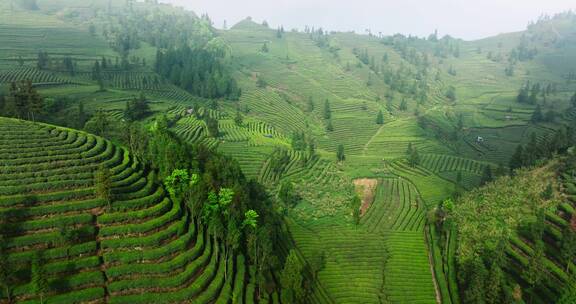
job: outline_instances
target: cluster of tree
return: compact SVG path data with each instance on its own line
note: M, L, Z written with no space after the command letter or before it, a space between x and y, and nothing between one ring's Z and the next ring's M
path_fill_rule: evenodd
M124 117L129 121L135 121L143 119L151 113L150 105L147 99L142 92L139 97L135 97L132 99L126 102L126 108L124 111Z
M114 64L110 58L101 57L103 58L100 60L96 60L92 68L91 75L92 80L97 82L100 87L100 91L104 89L104 80L110 80L109 76L103 72L110 71L127 71L131 69L135 61L138 62L139 58L137 57L133 58L132 64L126 57L119 58L117 56ZM149 85L153 85L157 86L163 81L155 75L153 76L144 76L142 79L142 84L145 88ZM128 73L125 74L124 85L127 87L131 85L131 81ZM145 60L143 59L143 63L145 66Z
M223 50L211 51L204 49L191 48L186 46L176 49L171 49L165 52L158 51L156 57L156 72L169 80L176 85L195 95L207 98L228 98L232 100L238 100L241 94L241 90L223 63L223 59L226 55Z
M312 146L312 150L316 149L315 148L314 142L311 138L307 137L305 133L303 132L294 131L292 135L291 144L292 148L297 151L305 151L308 147L310 150L310 146Z
M77 64L72 57L66 56L60 59L55 58L51 58L46 51L39 51L37 55L37 69L52 70L67 73L74 77L77 70Z
M262 88L266 88L268 85L267 81L261 76L263 75L258 75L256 83L257 87Z
M386 45L394 46L404 58L409 61L404 55L406 54L410 45L414 47L425 45L432 49L434 56L441 58L448 58L449 56L460 57L460 40L455 39L448 35L443 36L442 38L438 38L438 32L436 31L426 39L411 35L407 36L400 34L394 34L396 35L381 38L381 42Z
M394 35L396 36L384 38L381 43L392 45L401 57L406 61L415 67L415 71L402 60L398 69L390 65L387 52L380 59L376 59L374 56L370 56L367 49L361 50L354 48L353 52L359 60L358 65L365 64L390 87L391 91L396 91L402 94L410 94L420 103L426 103L428 92L427 76L430 63L427 53L420 52L414 47L408 46L412 40L401 35ZM372 74L369 74L367 85L371 85L372 81ZM346 70L350 70L349 62L346 67Z
M374 64L375 58L374 60L374 56L370 57L368 53L368 49L366 48L362 50L361 51L354 47L353 52L358 59L363 63L366 65L370 65Z
M279 200L284 203L286 207L292 207L296 206L301 199L300 195L297 194L294 188L294 187L293 183L287 180L286 180L281 183L278 195Z
M558 92L556 84L549 83L545 86L539 83L532 84L529 80L521 87L517 96L517 102L522 103L533 104L533 105L538 103L540 96L544 100L546 100L546 97Z
M560 154L564 153L572 146L576 143L576 139L574 129L570 127L566 127L557 131L541 140L538 140L535 133L531 134L530 142L525 145L520 144L517 147L509 162L509 167L511 171L523 167L527 167L535 165L539 160L546 159L550 159L555 154L560 153Z
M277 147L270 157L269 164L271 168L272 171L276 174L281 174L289 163L290 159L290 156L287 149Z
M157 72L166 79L196 95L208 98L216 98L225 97L236 101L241 93L236 83L225 68L223 57L227 54L221 38L215 38L215 32L207 15L199 18L192 13L186 13L175 14L161 10L150 10L146 7L135 6L120 14L109 12L108 21L104 26L102 30L103 35L121 55L123 68L128 69L130 65L130 61L128 57L129 51L140 47L140 42L144 41L159 49L155 67ZM146 64L144 59L133 58L132 62ZM106 68L103 61L100 65L102 71ZM112 66L109 61L107 65Z
M506 267L507 261L505 254L505 243L501 240L497 247L484 253L483 256L463 262L458 269L458 282L461 292L463 303L484 303L489 304L510 303L510 304L522 302L522 290L520 286L507 280L502 267Z
M45 51L39 51L37 57L37 65L38 69L44 69L48 68L49 62L50 64L50 59L48 53Z
M188 145L169 130L167 117L157 119L150 133L137 123L131 123L123 129L125 142L135 156L152 169L157 170L158 175L175 201L184 204L190 214L200 226L206 227L211 236L225 246L224 255L228 258L239 252L244 253L255 268L257 288L268 293L283 287L289 288L288 282L278 282L271 272L280 272L283 258L281 253L273 250L286 245L286 236L281 228L282 222L279 214L275 212L269 196L262 186L255 181L246 179L236 161L231 158L211 151L201 145Z
M527 61L531 60L538 54L538 50L534 47L535 48L530 48L528 45L528 41L527 37L523 34L520 44L515 48L510 51L509 57L509 61L513 64L517 62L518 61Z
M121 14L115 14L107 17L113 20L103 28L104 37L120 50L138 49L140 40L162 49L178 48L184 46L203 46L215 36L215 30L211 27L212 23L207 15L202 15L200 18L190 12L184 12L176 14L169 11L157 10L150 10L144 7L135 7Z
M544 122L554 122L555 118L556 118L557 114L554 110L550 109L544 113L543 114L542 109L540 105L537 105L531 117L531 122L535 123Z
M330 42L329 33L321 28L316 29L315 30L313 26L311 29L307 29L307 31L306 31L309 35L310 39L314 41L318 47L323 48L329 47L330 46Z
M424 71L421 71L415 73L409 68L401 64L400 67L394 71L393 68L384 67L382 71L375 74L381 75L384 82L393 90L389 93L393 95L393 91L406 95L411 94L415 100L422 104L426 102L428 98L428 85Z
M208 134L211 138L212 137L216 138L220 136L219 125L218 119L215 118L208 115L207 114L204 118L205 123L207 127Z
M516 232L523 238L530 241L532 250L526 253L527 264L519 271L519 277L528 285L526 289L528 295L523 295L521 287L511 283L504 274L502 270L510 268L510 261L503 256L507 245L507 234L502 238L490 241L494 246L485 246L478 247L481 251L471 259L466 259L458 266L458 280L464 303L518 303L526 299L528 303L533 302L535 295L544 295L540 292L556 283L552 283L551 278L546 266L545 257L549 252L546 246L555 246L554 255L556 260L568 274L576 256L576 216L572 215L568 218L568 225L564 225L561 229L561 237L551 238L547 236L546 209L541 203L547 201L554 200L554 187L551 182L541 190L535 190L532 182L521 186L524 192L528 187L534 193L524 193L529 199L529 205L533 215L529 220L521 221ZM451 208L445 208L446 203L439 207L442 211L444 221L439 222L443 229L450 229L451 213ZM560 172L569 172L576 167L576 159L572 156L562 161L559 167ZM573 288L568 287L556 303L573 303L574 295ZM516 183L521 182L513 179L508 179L503 182L508 187L519 187ZM500 202L507 205L502 207L509 207L505 199ZM553 294L546 294L545 297L557 297ZM492 190L497 189L498 185L492 185ZM492 208L495 206L486 206L482 208ZM523 199L520 204L526 204Z
M279 39L281 39L285 33L284 27L282 26L281 26L277 29L276 36Z
M393 41L393 46L402 59L413 65L419 69L422 73L426 74L427 70L430 66L430 60L427 53L418 51L418 49L414 46L410 46L410 43L413 42L412 39L408 39L401 35L395 35Z
M9 91L7 95L0 94L0 112L4 116L13 117L35 121L36 119L41 117L44 112L44 99L36 90L33 86L31 81L27 80L23 80L18 82L12 82L9 87Z
M113 129L112 122L107 113L103 109L98 109L90 120L86 121L84 128L87 131L96 135L105 137L110 136Z
M504 58L504 56L500 52L496 54L493 53L495 52L489 51L487 54L486 58L494 62L502 62Z
M265 41L260 49L260 52L264 53L268 53L269 51L268 43L266 42Z
M441 245L451 233L455 233L457 228L467 233L459 235L460 244L457 273L458 284L462 303L515 303L532 302L532 296L537 293L549 278L544 264L544 250L545 212L541 206L543 202L553 200L554 187L550 184L542 190L539 185L535 185L533 180L526 180L525 176L514 178L506 177L500 181L466 196L456 204L450 199L441 202L431 217L442 239ZM514 283L504 272L512 267L511 261L506 255L510 233L501 226L506 225L502 216L509 216L508 212L514 213L515 208L525 208L529 205L534 216L520 216L519 234L533 244L533 250L526 252L527 265L519 269L518 275L527 285L528 296L523 295L522 287ZM571 263L576 253L576 237L573 229L565 228L563 237L557 248L564 248L562 255L567 257L566 262ZM472 227L490 230L494 228L503 231L498 233L475 231ZM492 224L485 224L487 219L498 219ZM536 181L541 177L528 174ZM507 195L503 195L498 191L506 191ZM521 217L531 218L529 220L520 219ZM497 224L498 228L489 226ZM455 208L461 209L455 212ZM461 228L467 225L471 227ZM467 208L477 208L472 210Z
M456 88L453 86L449 86L446 91L445 94L446 98L452 102L456 101Z

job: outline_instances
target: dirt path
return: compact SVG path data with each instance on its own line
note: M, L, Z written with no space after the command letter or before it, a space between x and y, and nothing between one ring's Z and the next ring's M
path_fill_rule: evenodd
M430 244L429 239L430 236L428 232L428 230L425 226L425 238L428 249L428 251L429 265L435 290L436 298L436 302L439 304L443 303L442 302L442 298L441 294L434 269L434 260L432 254L433 247L432 249Z
M384 123L377 131L369 140L364 146L362 152L365 157L366 153L366 152L368 148L374 139L379 136L379 135L383 129L386 125Z

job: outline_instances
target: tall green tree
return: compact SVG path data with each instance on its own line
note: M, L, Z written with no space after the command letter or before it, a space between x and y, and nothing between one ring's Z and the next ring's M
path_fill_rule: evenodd
M490 165L486 165L484 169L483 174L480 181L480 185L482 186L487 184L488 183L493 181L493 177L492 170Z
M355 194L350 203L350 206L354 223L357 227L359 225L361 216L361 208L362 202L360 198L356 195Z
M174 199L181 200L188 190L198 182L199 176L195 174L190 175L186 169L174 169L171 174L164 179L164 184L167 190L171 195Z
M330 101L327 99L326 99L324 104L324 108L323 115L324 119L329 120L331 119L332 115Z
M220 136L219 128L219 124L218 120L209 116L208 115L205 119L205 121L207 128L209 136L216 138Z
M36 116L42 113L44 103L44 99L39 94L33 86L31 80L25 80L17 82L12 82L9 91L9 98L6 105L13 111L16 117L35 121Z
M336 152L337 159L339 162L343 162L346 159L345 154L344 148L343 144L339 144L337 148L337 154Z
M268 43L266 41L262 46L260 50L260 51L264 53L268 53L269 51Z
M332 120L327 120L326 130L329 132L335 131L334 130L334 126L333 128Z
M485 296L486 304L497 304L504 303L503 299L503 295L504 291L503 288L505 285L505 277L503 272L501 268L496 263L492 263L489 270L488 275L486 279L485 286Z
M144 118L151 113L151 109L149 103L147 99L142 92L139 97L135 97L126 103L126 108L124 112L124 116L127 120L132 121L140 120Z
M382 110L380 110L377 115L376 122L379 126L380 125L384 124L384 118Z
M528 103L529 97L529 90L528 85L525 85L521 87L517 96L517 102L522 103Z
M533 123L537 123L543 121L544 118L540 105L537 105L535 109L535 110L532 115L531 120Z
M315 105L314 106L314 101L311 95L308 99L307 104L307 112L311 112L314 111Z
M280 199L286 206L291 207L295 206L298 202L299 198L295 191L293 184L289 181L288 180L284 180L281 184L278 196Z
M109 118L107 113L102 109L98 109L95 113L92 119L86 123L85 128L87 131L95 134L101 136L107 136L111 128L111 122Z
M544 245L543 240L539 239L535 241L535 246L528 259L528 263L527 267L523 269L522 276L524 279L530 286L530 295L531 303L536 291L536 287L541 283L544 278L545 273L544 260Z
M403 111L407 111L408 109L408 104L406 99L403 99L400 104L399 106L399 110Z
M460 285L463 286L463 303L480 304L485 303L485 292L486 290L485 285L488 275L486 268L482 260L478 257L471 261L467 261L462 267L463 268L459 273L459 277Z
M238 126L242 126L243 124L243 117L240 111L236 111L236 114L234 120L236 125Z
M511 158L510 161L509 166L511 171L523 167L525 163L525 160L524 149L522 145L518 145L515 152Z

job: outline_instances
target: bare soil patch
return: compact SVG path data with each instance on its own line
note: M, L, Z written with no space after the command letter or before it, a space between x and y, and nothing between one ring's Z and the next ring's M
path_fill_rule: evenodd
M376 187L378 183L377 179L364 178L354 180L354 183L356 191L360 197L362 202L360 209L360 213L362 217L365 214L374 200L375 193Z

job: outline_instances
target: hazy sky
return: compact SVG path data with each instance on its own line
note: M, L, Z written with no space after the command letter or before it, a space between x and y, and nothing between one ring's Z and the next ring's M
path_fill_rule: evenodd
M370 0L162 0L183 6L199 14L208 13L217 28L221 28L225 19L229 27L250 15L257 22L265 20L273 27L283 25L286 29L297 28L301 29L306 25L324 28L330 30L346 31L353 30L359 33L369 29L374 33L392 34L399 33L426 36L437 28L440 35L449 34L456 37L471 40L491 36L499 33L523 30L530 20L535 20L543 13L552 14L570 9L576 9L576 0Z

